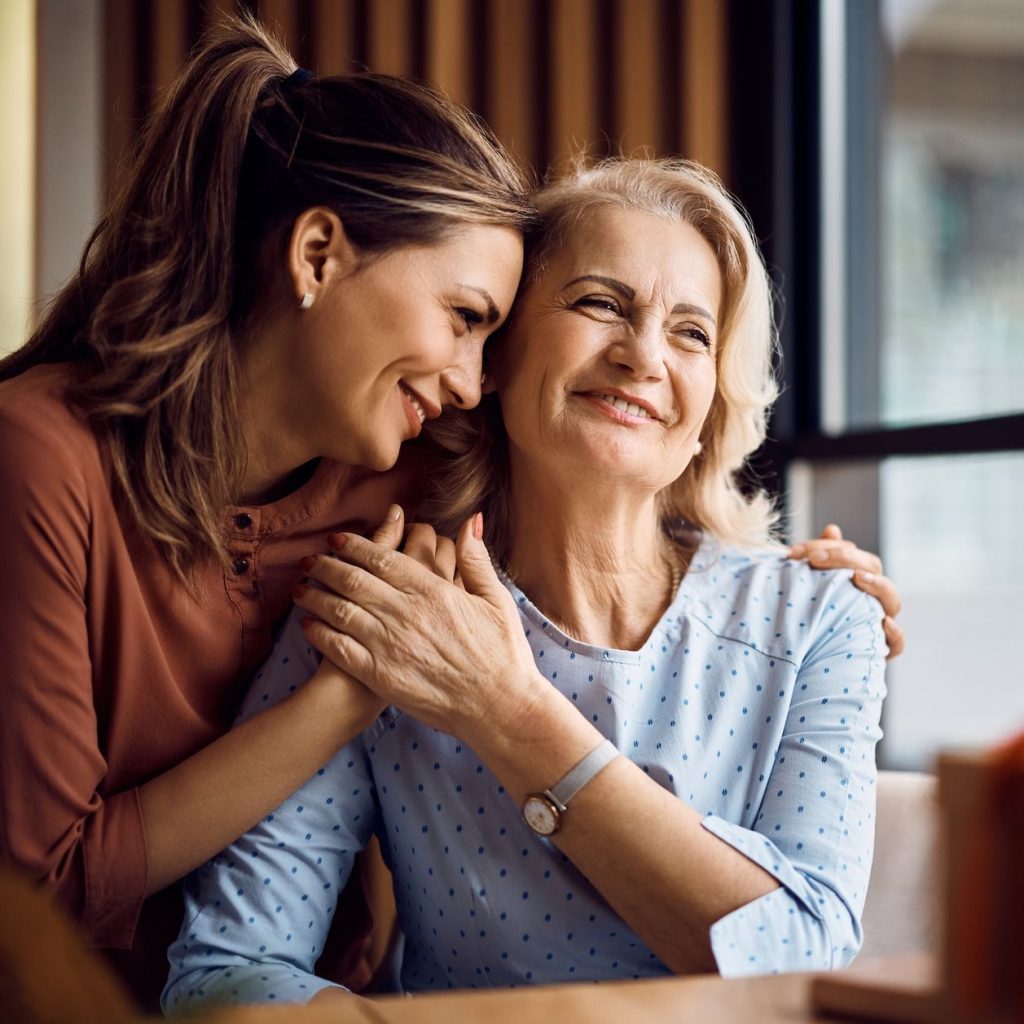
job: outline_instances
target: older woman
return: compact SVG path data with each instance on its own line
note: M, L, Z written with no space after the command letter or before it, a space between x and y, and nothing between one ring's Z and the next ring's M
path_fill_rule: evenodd
M296 602L314 618L291 621L249 699L248 714L279 700L311 674L320 651L376 694L384 713L273 814L196 877L164 1000L172 1011L206 1001L307 999L331 985L312 973L354 855L377 831L392 871L406 947L401 980L408 990L638 977L716 969L725 975L845 965L857 951L872 848L875 766L886 647L880 606L840 572L816 573L772 545L770 503L742 492L734 475L761 440L771 399L773 333L767 277L746 221L712 177L692 164L625 161L584 172L539 194L544 223L512 321L489 365L495 395L473 421L445 429L440 528L469 512L453 551L422 527L408 541L425 565L347 533L332 539L339 558L313 558Z

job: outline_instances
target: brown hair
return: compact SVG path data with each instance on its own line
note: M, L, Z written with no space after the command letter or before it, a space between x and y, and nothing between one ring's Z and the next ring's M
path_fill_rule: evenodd
M777 346L769 279L747 215L709 169L682 159L609 159L590 167L583 165L533 195L542 221L528 241L524 289L543 273L548 259L589 212L607 206L645 212L692 225L716 252L723 283L723 312L717 347L717 386L709 414L701 430L702 453L659 496L664 531L673 539L692 540L680 525L706 532L727 543L770 547L777 514L764 492L745 493L740 475L748 458L764 441L768 413L778 391L773 369ZM507 565L512 534L508 503L507 437L496 395L488 395L477 410L452 413L429 426L429 437L443 468L432 478L430 498L422 511L441 531L452 536L468 515L483 510L488 547L498 564Z
M336 210L352 240L366 253L439 241L466 222L525 228L534 216L521 173L481 121L428 87L390 76L363 73L323 79L301 76L288 52L252 19L232 20L211 35L192 57L146 130L135 165L87 244L78 273L56 296L41 325L26 345L0 363L0 381L38 364L75 360L82 368L70 396L104 437L118 496L183 581L196 561L211 554L227 562L220 526L223 506L231 502L245 468L236 411L239 350L245 318L264 290L261 253L305 209L320 204Z

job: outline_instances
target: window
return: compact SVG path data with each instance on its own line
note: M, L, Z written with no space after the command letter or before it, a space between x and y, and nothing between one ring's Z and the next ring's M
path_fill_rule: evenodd
M740 41L749 28L737 3L735 37L742 77L734 83L736 189L751 209L784 299L783 341L787 389L772 427L775 441L765 456L784 475L790 534L804 537L834 519L861 545L880 551L903 596L908 652L891 665L880 762L889 767L928 768L939 747L991 743L1024 726L1024 678L1014 640L1024 618L1024 564L1017 526L1024 518L1024 9L1010 0L823 0L815 6L776 2L767 4L758 36L772 41L763 59ZM752 74L769 84L767 100L751 89Z

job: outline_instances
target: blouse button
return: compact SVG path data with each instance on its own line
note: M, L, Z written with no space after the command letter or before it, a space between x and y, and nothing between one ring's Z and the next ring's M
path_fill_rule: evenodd
M233 562L232 568L235 574L239 576L243 575L249 570L249 563L247 559L239 558Z
M244 530L252 526L253 520L251 516L247 513L241 513L235 516L235 524L237 528Z

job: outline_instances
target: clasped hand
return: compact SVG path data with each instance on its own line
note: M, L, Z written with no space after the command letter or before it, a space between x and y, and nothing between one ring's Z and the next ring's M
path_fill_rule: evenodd
M327 538L335 556L319 555L304 563L308 576L317 585L305 588L295 602L311 614L302 624L310 643L341 670L356 678L382 699L434 727L472 743L477 730L493 729L526 715L547 685L537 671L511 595L498 579L481 537L483 521L477 515L467 520L454 544L421 523L410 528L401 553L348 532Z

